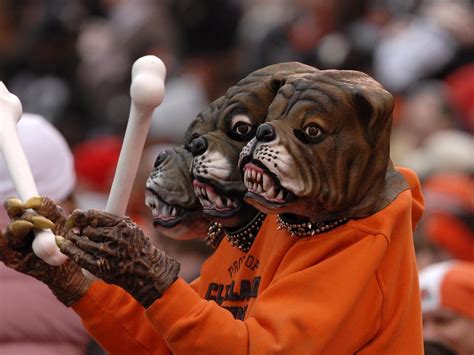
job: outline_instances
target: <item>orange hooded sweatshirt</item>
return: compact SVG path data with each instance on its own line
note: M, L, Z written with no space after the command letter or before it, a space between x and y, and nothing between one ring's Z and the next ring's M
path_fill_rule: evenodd
M250 250L245 253L231 246L225 238L216 251L203 265L200 278L190 286L179 279L157 300L146 311L121 289L98 283L74 306L92 335L112 354L149 354L153 353L196 354L276 354L423 354L420 298L412 235L413 230L422 213L423 203L419 182L415 174L406 169L400 169L411 187L384 209L369 217L350 221L326 233L304 238L292 237L285 230L276 230L276 216L267 216Z

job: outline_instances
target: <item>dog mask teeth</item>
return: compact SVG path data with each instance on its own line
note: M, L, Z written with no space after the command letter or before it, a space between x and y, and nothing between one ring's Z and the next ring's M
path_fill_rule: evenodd
M200 202L203 207L208 210L213 209L219 211L223 211L230 210L237 207L237 203L227 196L222 196L217 193L211 186L207 185L203 185L202 183L195 181L194 184L194 191Z
M249 167L245 168L244 175L244 183L246 187L250 192L258 194L270 201L281 202L286 198L286 191L283 189L278 187L270 176L259 168L252 166Z
M165 206L161 201L154 196L153 197L153 210L152 208L153 217L159 217L163 215L163 211Z
M272 188L272 181L271 183L270 179L267 174L263 174L263 181L262 186L263 184L263 189L264 191L268 191L271 186Z
M168 204L161 200L154 194L150 192L147 192L145 198L145 203L150 209L152 213L152 217L157 220L169 220L176 219L183 211L179 206L173 205Z
M160 207L160 209L161 215L166 216L170 215L169 214L169 208L166 204L162 204L161 202Z
M222 200L220 196L217 196L214 201L213 201L217 208L221 208L225 207Z
M155 201L152 193L151 192L147 192L145 196L145 203L149 208L153 210L155 207Z

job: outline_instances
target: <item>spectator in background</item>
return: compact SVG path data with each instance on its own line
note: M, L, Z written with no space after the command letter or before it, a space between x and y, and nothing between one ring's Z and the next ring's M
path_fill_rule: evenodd
M418 267L422 269L431 264L445 260L455 259L474 262L474 179L468 174L443 173L433 175L425 179L423 186L423 191L425 198L425 214L415 235L415 244L417 255Z
M442 130L458 128L456 115L454 113L453 107L448 100L446 87L442 81L429 80L419 82L409 91L402 105L401 112L402 116L398 126L398 130L404 132L409 148L414 149L419 148L425 141L431 135Z
M467 261L474 262L474 180L471 176L451 173L452 174L440 174L432 176L424 182L424 192L426 204L426 214L423 223L423 228L426 234L427 238L440 247L448 251L452 258Z
M433 174L442 173L453 173L470 174L474 173L474 161L472 153L474 150L474 141L471 134L464 131L451 129L452 130L441 130L433 134L426 138L423 145L417 149L413 147L403 156L398 155L398 158L393 160L399 165L408 167L416 171L422 180ZM397 142L398 146L402 144L404 140ZM398 151L402 150L399 147Z
M426 343L440 343L445 349L444 354L472 355L474 351L474 263L470 262L449 261L432 265L421 271L420 276L424 329L424 338ZM435 354L428 352L432 345L426 348L426 355Z
M395 163L415 170L422 179L432 174L445 172L474 173L474 161L471 154L474 149L474 142L470 134L463 130L464 125L455 101L451 97L451 90L443 81L435 80L426 80L417 83L399 103L399 112L393 129L392 140L392 157Z
M0 354L11 355L33 354L38 355L76 355L85 354L87 345L90 339L83 327L78 316L59 302L46 285L33 278L10 269L0 263ZM60 133L40 115L24 114L18 124L18 133L40 194L50 196L61 203L65 211L72 211L75 205L72 193L75 185L75 174L72 154L66 142ZM8 198L18 196L8 173L3 157L0 156L0 200L4 201ZM0 228L5 228L9 221L3 206L0 209Z

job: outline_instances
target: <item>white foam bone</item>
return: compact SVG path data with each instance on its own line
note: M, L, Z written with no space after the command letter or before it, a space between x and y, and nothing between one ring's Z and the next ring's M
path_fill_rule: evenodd
M6 165L19 196L22 201L25 201L32 197L39 196L38 191L28 162L18 137L17 124L22 114L22 106L20 101L14 94L10 93L4 84L0 81L0 150L2 151ZM49 230L40 230L35 232L35 238L32 245L34 253L50 265L59 265L66 261L67 257L61 253L55 243L54 234Z
M160 105L164 97L165 89L164 82L166 75L166 68L162 61L156 56L149 55L142 57L135 61L132 67L132 76L130 89L131 103L131 108L123 143L120 154L113 182L105 210L110 213L121 216L125 215L126 210L133 183L135 179L147 135L149 130L152 114L156 107ZM83 270L86 276L92 278L90 273Z
M163 63L159 58L152 55L139 58L133 65L132 70L132 77L130 90L131 100L131 108L127 126L114 178L106 207L107 212L118 215L124 215L126 210L133 183L135 179L150 124L152 114L155 108L161 104L165 94L164 82L166 74L166 69Z

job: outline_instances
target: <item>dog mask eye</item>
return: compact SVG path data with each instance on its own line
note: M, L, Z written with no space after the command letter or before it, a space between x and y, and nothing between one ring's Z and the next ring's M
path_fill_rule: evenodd
M238 134L241 135L245 135L249 133L251 129L251 125L247 123L243 122L239 122L233 127L233 131Z
M306 144L313 143L317 143L321 141L324 136L324 133L320 126L319 126L315 124L310 124L307 126L302 130L294 130L294 133L297 138L301 141Z
M308 125L304 130L304 131L308 138L313 139L318 139L322 135L322 131L321 128L316 125Z
M231 123L231 133L234 138L238 140L248 140L253 135L255 130L251 123L249 117L240 114L233 117Z

